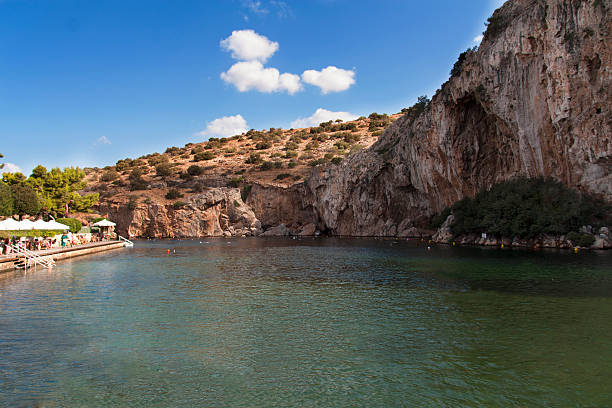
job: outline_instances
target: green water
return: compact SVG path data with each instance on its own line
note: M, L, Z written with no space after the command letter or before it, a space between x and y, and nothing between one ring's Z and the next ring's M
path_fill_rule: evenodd
M562 251L489 250L473 248L427 248L403 241L320 239L209 239L204 241L138 242L135 247L60 263L54 270L12 274L0 280L0 406L83 407L483 407L612 407L612 252L571 253Z

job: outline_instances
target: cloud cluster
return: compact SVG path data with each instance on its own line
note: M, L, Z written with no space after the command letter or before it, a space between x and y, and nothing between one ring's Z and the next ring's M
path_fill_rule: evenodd
M221 74L221 78L226 82L232 84L241 92L245 92L254 89L266 93L286 91L291 95L302 89L299 76L294 74L286 73L281 74L276 68L265 68L261 62L257 61L241 61L233 65L228 71Z
M22 172L21 168L15 164L11 163L4 163L4 165L2 169L1 168L0 173L15 173Z
M99 145L103 144L108 145L112 144L110 140L105 136L102 136L98 138L94 144L95 145Z
M278 43L270 40L266 37L256 33L252 30L233 31L228 38L221 40L220 44L222 49L231 53L233 58L239 60L226 71L220 74L221 79L227 83L235 86L238 91L243 92L254 90L265 93L280 92L286 92L291 95L303 89L302 82L319 87L323 94L344 91L355 83L355 72L351 70L345 70L331 65L319 71L315 70L305 70L301 76L289 73L280 73L278 69L262 65L279 49Z
M264 36L259 35L252 30L241 30L239 31L233 31L229 37L220 42L221 48L232 53L232 57L237 60L250 61L256 60L264 62L278 50L279 44L270 40Z
M209 136L228 137L246 132L248 128L246 120L239 114L238 115L221 117L207 123L207 128L203 131L199 132L199 136Z
M355 83L355 72L351 70L346 70L338 68L334 66L329 66L321 71L311 70L306 70L302 75L303 82L319 87L323 94L331 92L338 92L346 90Z
M301 128L313 126L317 126L321 123L331 120L336 121L334 120L340 119L344 121L349 121L354 120L358 118L358 116L347 112L338 112L330 111L322 108L318 108L314 114L308 117L304 118L299 118L290 123L292 128Z

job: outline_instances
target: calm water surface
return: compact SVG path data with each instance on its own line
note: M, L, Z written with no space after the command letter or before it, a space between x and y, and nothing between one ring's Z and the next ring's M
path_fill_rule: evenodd
M0 407L172 407L189 406L216 407L477 407L481 406L522 407L612 407L612 252L574 254L556 251L489 250L473 248L427 248L405 241L330 239L209 239L205 241L137 242L136 247L60 263L55 269L6 275L0 279Z

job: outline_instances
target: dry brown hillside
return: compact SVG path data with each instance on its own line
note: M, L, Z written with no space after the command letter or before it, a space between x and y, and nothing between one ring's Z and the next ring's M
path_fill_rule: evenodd
M100 192L101 202L112 201L154 202L178 205L192 194L200 193L207 187L237 186L254 182L282 186L288 186L301 181L313 166L325 163L339 163L349 154L372 145L382 133L382 131L403 114L383 115L373 113L368 118L364 117L348 122L337 121L323 123L316 127L286 130L282 129L254 130L228 138L213 138L203 143L189 143L182 147L170 147L163 153L153 153L134 159L128 158L118 161L115 165L102 168L87 169L88 190Z

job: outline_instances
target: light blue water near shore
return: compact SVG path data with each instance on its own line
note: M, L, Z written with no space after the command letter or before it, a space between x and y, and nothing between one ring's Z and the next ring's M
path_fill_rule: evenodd
M426 248L404 241L336 239L210 239L199 241L137 242L136 247L59 263L56 268L0 277L0 406L14 407L174 407L178 406L247 407L554 406L612 406L612 252L572 254L560 251L491 250L475 248Z

